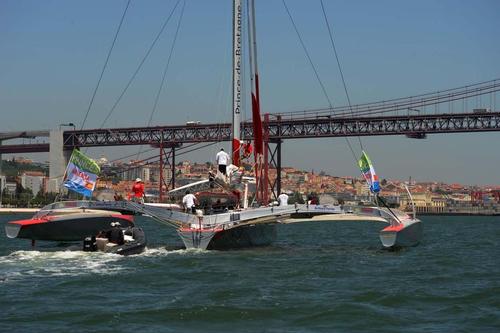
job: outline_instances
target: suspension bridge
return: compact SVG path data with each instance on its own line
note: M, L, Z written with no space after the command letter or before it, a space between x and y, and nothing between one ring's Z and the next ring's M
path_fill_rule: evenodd
M500 79L414 96L357 105L281 113L265 114L263 118L264 139L268 148L266 152L266 162L281 170L281 145L284 140L295 139L365 136L402 135L415 139L422 139L431 134L470 133L500 131L500 113L497 107L497 96L500 89ZM166 162L175 168L175 150L186 144L231 141L231 124L195 124L144 127L88 129L61 131L45 131L41 130L0 133L0 154L49 152L59 154L63 151L70 151L74 148L133 145L151 145L160 149L160 159L164 156L163 149L171 149ZM242 136L248 140L253 139L253 128L251 122L243 122L241 126ZM24 138L27 142L11 144L1 144L6 140ZM279 194L280 187L279 171L278 178L273 185ZM52 138L55 132L63 136L58 140ZM50 138L45 142L38 142L41 138ZM37 138L37 143L30 140Z

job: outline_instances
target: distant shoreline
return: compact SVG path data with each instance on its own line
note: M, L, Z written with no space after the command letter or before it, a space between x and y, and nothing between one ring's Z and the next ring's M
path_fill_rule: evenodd
M0 209L0 214L16 214L35 213L37 212L41 209L39 208L9 208L3 207L1 208Z
M417 216L465 216L500 216L500 213L469 213L451 212L435 213L429 212L425 212L427 213L418 213Z

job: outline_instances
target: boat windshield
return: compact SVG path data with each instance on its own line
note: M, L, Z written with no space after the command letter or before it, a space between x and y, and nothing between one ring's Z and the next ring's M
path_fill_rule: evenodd
M90 202L85 200L77 200L75 201L65 201L55 202L51 204L47 205L42 208L35 214L34 218L39 218L43 216L45 216L49 214L55 210L61 210L75 208L86 208L90 207Z

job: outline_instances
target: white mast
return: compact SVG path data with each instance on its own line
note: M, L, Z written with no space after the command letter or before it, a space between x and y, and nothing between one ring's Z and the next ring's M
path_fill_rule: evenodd
M240 164L240 140L241 136L240 131L241 121L242 93L241 77L242 67L242 7L241 0L233 0L233 108L232 131L232 163L238 167Z

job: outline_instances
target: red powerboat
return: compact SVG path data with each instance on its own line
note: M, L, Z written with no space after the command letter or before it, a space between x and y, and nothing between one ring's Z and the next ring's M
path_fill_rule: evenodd
M95 235L99 232L110 227L111 222L119 222L121 227L125 228L134 226L133 217L132 215L123 214L118 211L98 209L93 209L88 207L88 201L69 201L65 202L57 202L44 207L30 219L20 220L8 222L5 226L5 231L8 238L19 238L35 240L62 241L82 241L86 236Z

